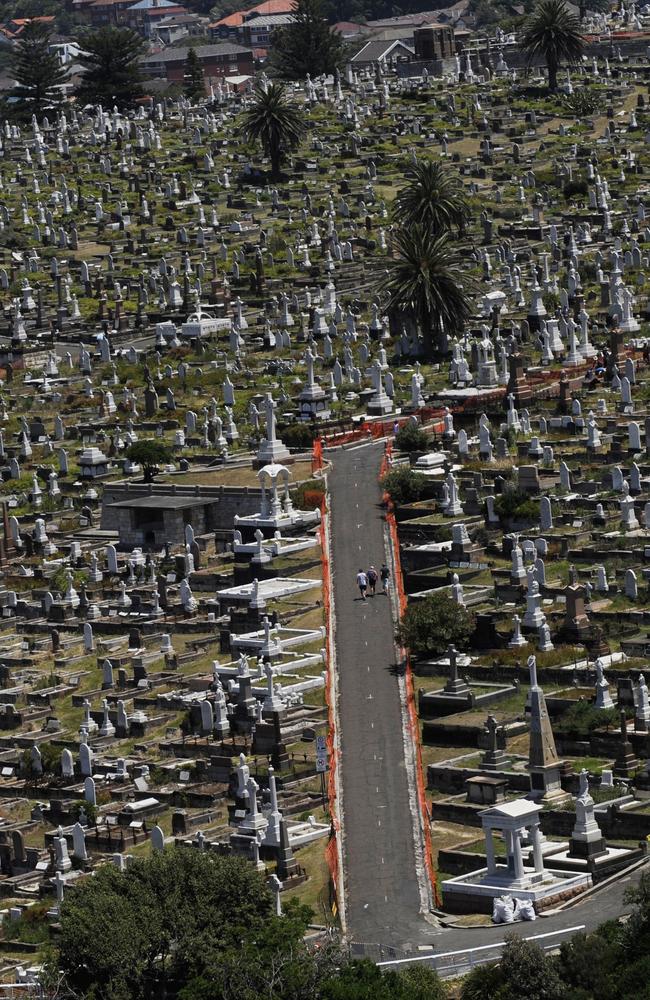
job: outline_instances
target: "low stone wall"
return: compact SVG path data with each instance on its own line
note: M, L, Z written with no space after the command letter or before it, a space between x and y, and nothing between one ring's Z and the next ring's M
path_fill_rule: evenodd
M641 841L650 836L650 815L624 810L614 804L605 810L596 814L597 821L603 835L607 840L622 840ZM438 821L481 828L479 813L485 806L462 802L432 801L431 806L431 818L433 822ZM546 809L540 812L541 828L544 834L565 838L570 838L576 819L576 812Z
M444 765L430 764L427 768L427 787L432 790L442 791L451 794L460 794L465 792L465 782L469 777L485 776L485 772L478 768L455 767L451 765ZM507 779L511 790L517 790L525 794L529 791L530 783L528 772L495 771L490 773L490 777Z

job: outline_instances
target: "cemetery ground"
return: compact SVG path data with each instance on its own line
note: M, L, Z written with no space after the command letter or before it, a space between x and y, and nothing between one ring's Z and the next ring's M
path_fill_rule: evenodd
M458 950L502 939L503 928L484 926L487 918L516 925L520 934L588 927L626 910L622 892L643 872L650 832L650 703L647 692L650 423L648 383L647 68L640 55L598 53L549 97L539 80L514 80L507 67L446 81L367 73L293 88L309 131L274 187L258 151L244 147L233 130L250 97L220 90L210 102L154 104L130 114L72 107L52 120L1 129L0 497L3 501L0 597L0 885L3 889L2 978L35 989L46 946L57 941L68 903L104 864L120 869L172 847L246 858L268 878L281 907L298 898L313 908L314 935L340 934L353 951L376 958ZM440 160L459 175L472 218L454 243L472 308L464 330L453 330L437 357L422 350L412 322L388 309L381 283L395 261L392 203L417 158ZM356 601L355 573L385 560L391 568L391 597ZM399 617L422 616L404 650L394 641ZM426 433L407 451L414 423Z

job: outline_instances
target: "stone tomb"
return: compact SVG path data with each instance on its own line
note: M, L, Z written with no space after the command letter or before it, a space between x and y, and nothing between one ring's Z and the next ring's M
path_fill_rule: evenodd
M522 798L510 802L500 803L479 813L486 840L487 867L442 882L443 908L451 912L492 912L493 900L507 893L533 902L536 910L548 909L569 895L578 893L591 886L591 877L588 873L578 874L568 873L545 867L538 805ZM494 831L501 831L506 844L506 863L500 863L495 853L493 839ZM524 865L522 839L525 835L531 840L533 851L533 867Z

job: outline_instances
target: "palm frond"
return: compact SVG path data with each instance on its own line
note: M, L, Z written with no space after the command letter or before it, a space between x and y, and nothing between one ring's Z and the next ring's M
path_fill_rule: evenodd
M467 278L463 273L459 257L453 249L448 233L435 235L427 226L419 224L396 228L392 238L393 257L389 260L387 272L379 283L378 290L388 295L388 309L410 315L419 325L423 337L430 346L437 347L444 331L450 335L460 331L471 314L470 302L467 290Z
M394 216L397 223L402 226L421 224L437 234L456 228L462 230L469 216L469 209L459 176L441 164L430 160L418 160L407 172L408 184L398 192L394 205Z

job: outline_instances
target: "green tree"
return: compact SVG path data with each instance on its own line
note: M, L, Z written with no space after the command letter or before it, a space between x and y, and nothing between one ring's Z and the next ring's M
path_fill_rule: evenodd
M432 234L438 235L453 229L462 231L469 216L469 209L459 175L441 164L430 160L419 160L407 170L408 184L397 193L393 208L393 214L397 224L405 228L414 224L420 224Z
M240 0L220 0L217 3L212 5L209 10L210 17L213 22L218 21L231 14L240 10L242 5Z
M399 429L394 438L394 444L399 450L407 453L414 452L426 452L431 443L431 439L426 431L411 421L409 421Z
M448 991L434 970L420 966L411 966L398 972L394 971L384 973L372 962L366 959L348 962L328 981L323 984L321 995L324 1000L444 1000Z
M499 991L503 983L500 967L496 965L487 964L477 966L464 978L460 994L460 1000L496 1000L500 995Z
M637 887L632 886L627 889L625 895L625 901L633 903L635 907L625 927L622 937L623 947L629 959L638 954L640 946L645 948L646 953L650 954L650 894L650 873L644 872Z
M193 979L180 991L179 1000L263 1000L317 1000L321 995L320 986L347 961L336 944L332 944L313 950L307 947L303 939L311 914L310 910L292 899L285 905L282 919L271 916L253 935L244 935L240 947L224 949L208 963L206 973Z
M171 453L168 447L162 442L151 439L146 439L132 444L125 450L125 455L128 460L142 465L144 482L152 482L160 464L171 461Z
M617 973L620 963L620 941L622 928L618 921L612 921L598 929L596 933L590 934L578 933L561 945L558 961L560 974L563 981L571 985L573 994L579 990L585 991L587 997L600 995L604 989L611 988L610 976Z
M539 504L534 501L526 491L511 483L507 483L502 491L496 498L494 507L497 514L504 519L516 518L530 518L539 519Z
M47 109L60 103L62 94L61 89L68 75L58 56L49 52L51 41L51 33L49 28L41 22L31 21L26 24L11 59L10 73L17 84L10 93L15 111L20 117L40 116Z
M585 740L596 730L615 728L619 726L620 713L618 708L600 709L593 704L585 700L578 700L567 711L563 712L554 725L556 732L576 740Z
M548 70L549 92L557 91L557 75L561 64L574 65L581 59L584 49L584 40L581 34L580 21L563 0L540 0L539 4L526 23L521 40L521 46L529 64L540 58L544 59Z
M61 910L61 931L55 960L70 985L88 1000L152 1000L197 979L211 977L222 956L241 951L244 944L275 927L276 938L285 930L291 943L295 943L296 926L305 927L304 914L287 919L272 917L272 899L263 877L245 859L176 848L135 860L126 872L107 864L66 894Z
M205 85L203 69L202 65L194 47L190 47L187 54L184 71L184 93L190 98L197 100L205 96Z
M435 970L421 963L418 963L407 967L399 972L399 979L403 985L405 996L410 1000L445 1000L449 994L447 988Z
M554 959L546 956L544 952L536 942L525 940L513 934L506 935L506 944L502 953L500 969L504 984L498 994L499 1000L562 1000L566 995L564 986L559 976Z
M87 33L79 39L84 53L77 59L83 67L80 82L76 92L78 101L83 104L101 104L108 109L115 105L121 110L133 106L143 94L142 76L138 60L144 50L144 41L131 29L104 27Z
M396 631L397 641L416 656L442 655L451 643L460 648L465 647L474 628L474 617L469 611L446 594L435 593L427 596L421 600L409 602Z
M384 491L389 494L392 501L397 504L413 503L420 499L427 488L429 482L425 476L412 470L407 466L398 466L385 474L381 480L381 486Z
M305 133L306 128L302 114L289 100L283 84L273 83L268 85L266 91L260 86L256 87L252 104L243 114L238 129L239 133L248 142L260 143L265 154L271 160L271 177L276 181L280 179L280 169L287 152L297 147Z
M295 80L305 79L308 73L313 77L332 74L343 66L346 58L345 46L340 35L327 24L321 0L297 0L293 11L294 21L274 32L272 37L271 64L278 75L286 79Z
M393 257L387 261L387 271L378 284L378 291L388 293L388 311L395 316L407 318L418 325L428 351L442 350L444 336L451 336L461 331L470 314L470 301L462 282L466 280L447 234L436 235L420 223L398 228L393 235Z
M60 760L61 750L55 746L52 742L46 742L38 745L41 756L42 776L53 775L60 774ZM35 770L32 758L32 748L27 748L22 752L21 759L21 768L28 778L36 782L41 779L41 774Z

